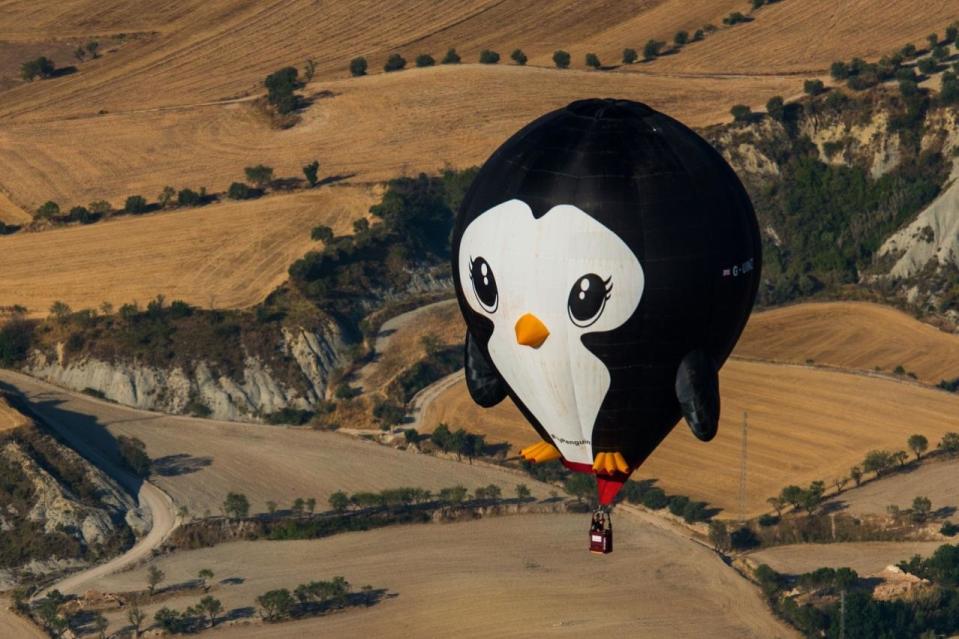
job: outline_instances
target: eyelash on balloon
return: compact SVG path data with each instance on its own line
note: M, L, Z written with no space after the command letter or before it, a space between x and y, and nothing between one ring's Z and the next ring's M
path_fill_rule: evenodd
M613 286L612 281L611 283L612 276L610 276L604 281L605 291L605 299L608 300L610 299Z

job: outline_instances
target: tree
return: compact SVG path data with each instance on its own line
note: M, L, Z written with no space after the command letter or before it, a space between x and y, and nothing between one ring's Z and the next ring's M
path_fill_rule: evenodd
M198 578L200 579L204 592L208 592L210 586L208 581L214 577L214 573L211 569L207 568L203 568L198 571Z
M353 221L352 226L355 235L359 235L368 232L370 229L369 221L365 218L359 218Z
M817 96L825 91L825 85L820 79L811 79L804 82L804 92L811 96Z
M201 202L201 196L199 193L188 188L184 188L178 192L177 197L178 205L186 207L198 206Z
M65 598L59 590L53 589L42 599L37 607L37 612L43 625L58 636L65 627L65 620L60 616L59 611L60 606L64 603Z
M86 50L82 47L78 47L74 52L74 56L78 62L82 62L86 56Z
M930 514L932 507L931 501L929 498L922 496L916 496L912 503L912 515L913 521L920 523L925 522Z
M585 65L594 69L598 69L602 66L599 57L594 53L587 53L585 57Z
M432 357L442 349L442 340L434 333L428 333L423 335L420 339L421 346L422 346L427 357Z
M43 56L24 62L21 66L21 78L28 81L31 81L38 77L42 79L51 77L55 72L55 66L53 61Z
M221 602L217 599L209 595L207 595L200 600L196 607L197 610L205 614L209 619L211 628L215 626L216 622L216 617L223 609Z
M634 64L638 59L638 55L635 49L631 48L626 48L623 50L622 59L623 63L628 64Z
M276 512L278 506L277 502L269 499L266 503L267 510L270 515L274 515Z
M141 626L146 617L146 613L140 609L138 600L134 599L130 604L127 611L127 619L133 627L134 637L139 637Z
M426 67L430 67L435 65L435 59L431 55L427 54L419 54L415 59L415 66L421 68Z
M165 573L155 565L151 565L147 572L147 582L149 594L152 596L155 592L156 588L165 578Z
M500 59L500 54L492 50L485 49L480 52L479 59L480 64L497 64Z
M908 460L908 452L901 450L895 452L891 455L891 459L898 463L903 468Z
M564 482L563 487L566 492L576 498L577 502L582 503L583 500L592 497L596 489L596 483L593 477L586 473L572 473Z
M148 476L150 472L152 464L150 459L146 452L146 446L143 441L135 437L120 435L117 439L118 451L123 463L137 476L143 478Z
M680 47L686 45L689 41L689 35L687 31L681 30L674 35L673 41L676 46Z
M100 57L98 53L99 45L99 41L89 41L85 46L87 52L93 59Z
M316 502L316 498L312 497L306 499L305 505L310 514L312 514L315 512Z
M766 107L767 112L772 119L781 122L785 119L785 106L782 96L775 96L767 102Z
M949 53L946 47L942 46L937 46L932 50L931 54L932 58L939 62L943 61L949 57Z
M356 57L351 60L349 67L351 75L355 77L364 76L366 75L368 66L367 61L364 57Z
M847 64L843 61L835 61L830 68L830 74L832 78L838 81L844 80L848 78L850 74L850 70Z
M262 164L246 167L244 171L247 180L263 190L273 179L273 168Z
M418 431L414 428L408 428L403 431L405 440L407 444L416 444L419 442L420 438Z
M48 219L58 216L60 213L60 207L55 201L47 201L36 210L36 217Z
M184 629L185 623L183 616L177 611L168 607L163 607L154 614L154 622L167 633L171 634L175 634Z
M247 517L249 512L249 502L246 496L243 494L229 492L223 504L223 512L229 517L238 519Z
M232 182L227 191L227 198L235 200L243 200L251 198L254 192L246 183L240 182Z
M775 497L771 497L766 500L769 505L776 511L777 517L782 517L782 511L786 505L785 501L780 495Z
M147 209L147 202L141 195L133 195L126 198L124 208L125 211L132 214L139 214L144 213Z
M384 72L392 72L404 69L406 65L406 60L399 53L393 53L388 58L384 66Z
M659 56L665 44L665 43L650 38L644 46L643 51L643 56L646 61L651 60Z
M959 34L959 24L954 23L945 28L945 37L943 43L946 44L951 43L955 43Z
M285 589L278 589L269 591L257 597L256 601L261 608L261 614L266 620L271 621L285 617L289 614L295 602L289 590Z
M560 69L565 69L569 67L571 59L570 54L566 51L562 50L558 50L553 53L552 59L556 67Z
M959 433L953 432L948 432L943 437L938 446L943 452L953 456L959 454Z
M938 70L938 66L935 60L929 56L920 60L917 65L919 72L925 75L932 75Z
M752 0L752 9L755 10L761 8L765 3L766 5L766 0Z
M725 523L718 520L712 520L709 524L709 538L714 547L717 551L724 552L731 549L731 545L729 532Z
M302 515L303 511L305 507L305 500L301 497L297 497L292 504L291 509L294 514L298 516Z
M824 482L820 481L814 481L807 489L800 492L799 497L799 505L811 515L822 504L824 489Z
M528 500L531 496L531 492L526 484L517 484L515 488L516 495L518 500L523 501Z
M445 452L450 451L450 443L451 433L448 426L444 423L439 423L434 429L430 436L431 442Z
M167 208L171 204L173 199L176 194L176 190L171 186L165 186L157 198L158 202L162 208Z
M794 485L790 485L785 487L781 490L780 497L784 503L791 505L794 509L800 507L802 500L802 489L798 486Z
M318 182L318 176L319 162L316 160L302 167L303 173L311 187L315 187Z
M929 44L930 48L934 48L938 46L939 42L938 35L937 33L932 33L927 36L927 41Z
M70 306L64 302L57 300L50 306L50 313L52 317L56 319L56 321L62 324L68 319L72 312Z
M337 491L329 496L328 502L331 508L337 513L341 513L347 510L349 503L349 499L346 493L342 491Z
M742 104L737 104L731 108L730 112L733 117L735 122L748 122L753 115L749 106Z
M890 468L893 462L892 456L888 451L880 450L873 450L868 452L863 463L863 470L866 472L874 472L877 477L881 475Z
M841 493L843 489L849 482L849 477L840 477L833 480L833 484L836 488L837 495Z
M438 499L443 502L454 504L460 503L466 499L468 492L466 488L460 485L441 489L438 495Z
M861 484L863 475L863 471L861 467L857 465L858 466L853 466L850 470L850 476L858 488Z
M297 107L298 99L294 91L300 87L298 79L298 71L295 67L289 66L281 69L265 77L264 84L268 91L267 100L280 114L286 114L291 112Z
M449 48L441 61L442 64L458 64L461 62L461 58L454 48Z
M520 49L516 49L510 54L510 58L518 65L522 66L526 65L528 59L524 52Z
M112 209L110 204L103 200L92 201L88 206L89 210L93 213L99 215L105 215L109 213Z
M309 57L305 62L304 69L304 74L305 82L307 83L311 82L315 74L317 64L315 60Z

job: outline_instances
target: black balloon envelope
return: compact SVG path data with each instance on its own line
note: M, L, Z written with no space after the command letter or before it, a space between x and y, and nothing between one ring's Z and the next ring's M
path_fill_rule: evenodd
M460 209L453 235L453 273L459 303L468 327L466 352L467 382L473 399L489 407L510 396L543 440L521 451L532 462L559 459L572 470L597 474L600 502L608 505L625 479L647 458L683 415L698 438L707 441L715 435L719 418L718 372L741 334L753 305L760 276L761 247L756 219L749 198L733 170L711 146L683 124L638 102L596 99L579 101L540 117L507 140L481 168Z

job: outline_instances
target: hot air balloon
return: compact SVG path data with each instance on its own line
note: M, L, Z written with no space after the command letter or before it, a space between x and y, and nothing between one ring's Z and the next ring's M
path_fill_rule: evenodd
M595 474L603 517L628 476L649 456L683 416L697 438L707 442L716 435L720 409L718 373L745 327L758 288L762 250L756 218L748 195L732 169L710 145L683 124L641 103L614 99L580 100L536 119L508 139L483 165L459 209L452 237L452 270L458 301L467 326L465 354L467 386L474 401L487 408L509 396L543 440L521 451L523 458L537 462L559 459L569 470Z

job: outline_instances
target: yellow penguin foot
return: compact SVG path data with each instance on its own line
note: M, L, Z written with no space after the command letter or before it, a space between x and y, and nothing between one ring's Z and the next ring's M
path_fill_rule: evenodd
M609 474L616 472L629 473L629 467L623 456L620 452L601 452L596 454L593 466L594 471Z
M525 459L537 463L542 463L561 458L562 456L558 449L550 443L543 442L538 443L524 448L520 451L520 455Z

